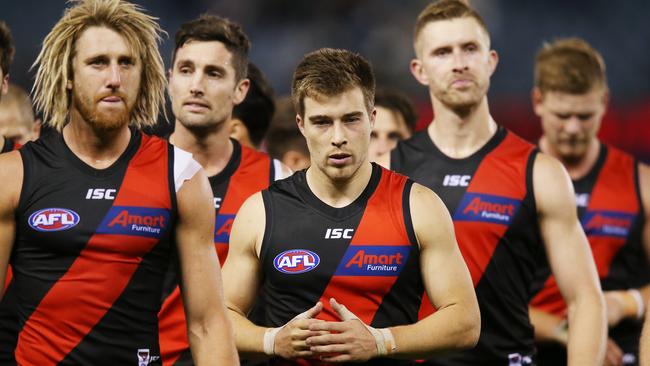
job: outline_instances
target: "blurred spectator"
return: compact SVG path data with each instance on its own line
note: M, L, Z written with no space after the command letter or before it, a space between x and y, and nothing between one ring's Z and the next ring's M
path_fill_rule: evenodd
M375 105L377 112L375 123L371 135L371 139L369 149L369 155L370 161L375 161L381 156L389 152L396 146L398 141L409 138L414 132L418 117L414 106L410 99L403 93L393 89L378 89L375 96Z
M271 157L277 159L294 171L305 169L310 166L310 160L309 153L305 139L300 132L296 123L296 114L292 103L290 97L284 97L276 100L277 111L271 123L271 127L266 139L266 149Z
M9 84L8 92L0 102L0 135L1 135L22 145L29 141L35 140L40 136L41 122L35 120L31 99L25 90L14 84Z

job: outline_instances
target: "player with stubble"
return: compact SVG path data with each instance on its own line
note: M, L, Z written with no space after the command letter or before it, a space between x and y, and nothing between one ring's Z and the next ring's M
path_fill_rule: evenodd
M5 268L10 259L13 270L19 326L15 351L16 363L22 365L159 365L158 318L163 280L172 251L178 251L192 353L198 365L237 365L237 356L223 301L219 266L212 242L214 212L209 184L204 172L188 153L172 146L164 140L146 135L140 129L154 124L163 101L166 82L162 60L158 50L161 30L153 17L145 14L139 6L117 0L87 0L73 2L45 39L36 63L35 101L47 124L58 131L0 157L0 179L6 183L0 194L0 268Z
M474 349L437 357L426 362L432 365L530 365L535 363L534 337L528 314L528 302L532 295L531 282L546 255L560 289L569 306L569 365L596 365L602 362L606 329L603 300L593 259L573 205L574 195L570 179L560 162L546 155L537 153L535 147L497 124L490 115L486 96L490 79L498 64L498 55L490 46L489 32L481 16L460 0L442 0L427 6L417 18L414 35L415 58L409 67L416 80L428 88L435 116L427 129L400 143L390 156L390 167L431 189L439 195L452 215L459 246L471 273L481 311L482 327L478 344ZM422 315L431 311L429 302L424 302Z
M629 154L603 142L597 137L609 100L605 63L600 53L584 40L579 38L564 38L545 44L538 52L535 64L535 86L532 92L533 110L540 117L543 133L539 143L540 150L560 160L569 173L576 193L577 212L590 244L604 293L609 331L605 365L638 365L640 336L643 318L650 293L650 272L649 268L650 246L650 168ZM531 317L538 343L539 365L566 365L567 322L566 317L567 309L554 278L545 269L537 280L536 287L539 291L531 302Z
M236 213L249 196L265 188L276 179L289 175L290 171L277 161L267 155L250 148L230 137L232 109L245 99L250 83L246 73L250 43L241 26L228 19L212 15L203 15L198 18L184 23L175 35L175 47L169 72L169 94L175 119L175 130L169 138L171 143L193 154L194 159L202 165L206 172L212 191L212 201L216 217L213 240L220 264L227 259L230 229ZM194 365L190 352L185 324L186 320L178 281L171 281L171 287L164 290L164 301L159 315L160 339L163 365ZM171 273L177 272L172 268Z

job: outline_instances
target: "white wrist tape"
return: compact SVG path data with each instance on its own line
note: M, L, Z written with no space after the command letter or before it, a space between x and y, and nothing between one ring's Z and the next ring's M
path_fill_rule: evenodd
M628 292L632 297L635 301L637 306L637 313L636 315L637 319L641 319L643 316L645 312L645 308L643 299L640 292L636 289L629 289Z
M275 355L275 340L277 333L284 327L278 327L276 328L270 328L265 331L263 339L263 350L265 354L271 356Z
M389 355L395 352L396 348L396 344L394 338L390 329L386 328L377 329L365 324L364 325L373 336L375 339L377 349L377 353L379 357Z
M274 328L269 328L265 331L263 339L263 350L265 354L271 356L275 355L275 339L278 333L284 326L280 327ZM292 321L299 319L305 319L309 318L309 310L304 312L297 315L288 322L287 324Z

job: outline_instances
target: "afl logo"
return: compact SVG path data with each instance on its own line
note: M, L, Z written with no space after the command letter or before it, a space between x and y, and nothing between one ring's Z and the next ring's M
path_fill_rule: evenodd
M281 253L276 256L274 260L274 267L280 272L288 274L297 274L310 271L316 268L320 264L320 259L318 255L311 251L303 249L293 249Z
M80 219L78 214L72 210L61 208L48 208L37 211L31 214L28 220L28 224L34 229L38 231L48 232L65 230L74 227L79 223Z

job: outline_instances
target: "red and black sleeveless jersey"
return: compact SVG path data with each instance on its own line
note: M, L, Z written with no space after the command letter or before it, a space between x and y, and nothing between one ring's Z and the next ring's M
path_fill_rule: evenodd
M275 177L277 161L273 160L266 154L244 146L235 140L231 139L234 148L232 156L224 169L218 174L209 178L213 192L216 215L214 241L221 266L227 257L230 230L236 214L243 202L251 195L268 187ZM173 289L166 291L169 295L165 298L159 315L160 341L163 365L186 366L193 364L187 337L186 322L180 291L177 282L173 282Z
M582 178L573 182L576 193L578 214L582 225L590 244L603 290L618 290L642 287L650 282L650 273L643 246L642 234L645 217L639 191L638 162L631 156L619 150L601 144L599 155L596 163L589 173ZM543 285L531 302L532 306L561 317L566 317L566 304L560 293L554 278L546 265L535 285L535 292ZM637 355L642 322L627 320L610 330L610 335L625 352Z
M18 329L15 357L19 365L160 365L157 318L164 276L169 262L176 211L173 169L174 159L173 147L163 140L132 131L130 141L126 150L111 167L98 171L84 163L70 151L60 134L52 134L20 148L24 169L24 180L16 218L16 236L10 261L14 271L15 298Z
M459 247L471 274L476 291L481 314L481 334L478 345L473 349L430 360L430 364L451 365L508 365L508 359L513 357L528 358L534 353L533 331L528 314L528 303L530 299L530 284L544 250L539 233L532 181L532 171L536 148L505 129L500 127L488 143L471 156L461 159L453 159L442 153L434 144L426 131L420 132L407 141L400 142L391 154L391 168L430 188L440 196L452 215ZM426 316L433 311L431 303L425 298L420 316Z
M16 332L18 321L15 312L15 304L13 292L14 286L10 285L12 281L12 271L11 266L8 266L5 278L3 298L0 301L0 365L15 365L15 361L13 355L13 351L15 347L16 339ZM19 144L5 138L0 153L9 152L19 148Z
M358 316L365 323L378 328L415 323L423 289L420 273L419 250L411 222L409 199L412 182L406 178L373 164L371 179L361 195L347 207L333 208L316 197L307 185L305 171L296 172L292 177L276 182L262 193L266 214L266 226L260 254L261 269L263 278L259 293L265 304L258 320L260 325L268 327L282 326L298 314L312 307L320 300L325 308L317 318L332 321L341 321L329 305L329 299L334 298ZM323 365L315 360L291 361L272 359L270 365ZM373 360L371 364L398 364L397 360Z

